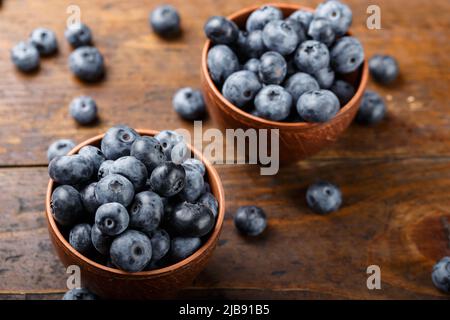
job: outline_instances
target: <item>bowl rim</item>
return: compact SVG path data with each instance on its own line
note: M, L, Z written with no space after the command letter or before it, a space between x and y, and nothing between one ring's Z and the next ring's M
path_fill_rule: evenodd
M356 103L360 96L362 96L365 90L369 75L368 65L366 56L359 69L361 73L358 87L353 96L339 111L331 120L323 123L319 122L287 122L273 121L255 116L241 109L230 102L224 97L212 80L208 71L207 60L208 53L212 43L209 39L207 39L202 49L201 62L201 72L207 83L207 85L226 108L230 109L242 117L248 119L261 125L261 126L284 129L306 129L320 126L328 123L340 117L349 111ZM262 6L268 5L276 7L282 10L303 10L311 12L315 12L313 8L308 7L297 4L279 3L269 3L261 5L252 5L239 10L227 16L228 19L234 21L241 16L248 15L255 10ZM349 30L345 35L352 36L352 34Z
M217 200L219 205L219 209L214 229L208 238L198 250L190 256L172 265L159 269L147 271L143 271L132 273L123 271L119 269L108 267L100 263L96 262L80 253L72 247L62 234L58 226L51 213L51 206L50 208L51 197L55 184L53 180L49 178L46 195L46 215L49 231L53 232L60 244L62 244L64 249L68 251L77 258L81 260L90 267L96 269L109 273L113 276L123 276L135 278L145 278L156 277L173 272L187 266L192 262L204 254L207 250L213 246L219 237L223 225L225 213L225 198L223 186L219 175L216 170L208 160L197 150L189 144L187 144L193 155L204 163L208 177L209 183L215 184L217 191ZM88 139L75 146L67 155L76 154L82 147L99 143L106 133L103 133ZM135 129L142 136L155 136L159 131L146 129Z

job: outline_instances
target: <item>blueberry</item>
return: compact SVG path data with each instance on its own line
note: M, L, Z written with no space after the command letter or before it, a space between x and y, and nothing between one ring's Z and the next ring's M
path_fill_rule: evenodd
M267 48L264 43L263 38L263 31L261 30L256 30L248 33L246 40L245 51L246 51L246 55L251 58L259 58L264 52L268 51Z
M268 22L275 20L283 20L283 14L281 10L275 7L267 5L264 5L251 13L246 22L246 30L249 31L258 30L262 30Z
M159 194L160 196L169 197L173 196L180 192L184 188L185 184L185 180L186 174L183 166L175 164L171 162L167 162L159 166L154 169L150 177L150 183L152 190Z
M311 76L309 74L305 73L298 72L290 77L285 83L285 88L291 95L295 104L298 101L299 97L306 92L313 90L319 90L319 85L315 79Z
M95 189L97 182L93 182L82 189L81 193L81 197L83 204L83 205L87 212L94 216L100 204L99 204L95 195Z
M352 11L348 6L344 4L339 1L332 0L325 2L321 3L316 9L315 13L315 17L328 19L330 21L334 31L337 36L341 36L345 34L348 30L352 22Z
M102 163L98 171L98 180L100 180L105 177L111 173L111 169L114 162L113 160L107 160L103 162Z
M81 96L74 99L71 103L69 107L70 114L78 123L82 125L86 125L92 123L96 120L97 116L97 106L95 100L90 97L86 96Z
M309 25L308 34L311 38L327 45L328 46L332 45L335 39L335 33L332 26L331 22L327 19L323 18L314 18Z
M52 143L49 147L47 151L47 158L49 162L58 156L62 156L66 155L75 147L75 143L71 140L67 139L61 139Z
M326 214L335 211L339 209L342 203L342 195L340 189L335 185L331 183L324 181L319 181L309 186L306 193L306 197L307 203L310 209L317 213Z
M399 73L399 67L397 61L392 56L386 55L374 55L369 61L369 67L370 73L374 79L376 81L382 84L387 84L393 82L397 77Z
M260 57L260 61L259 76L262 82L266 84L279 84L285 79L287 72L287 65L286 61L282 55L277 52L270 51L265 53Z
M130 208L130 227L145 232L145 233L150 232L158 228L159 225L164 214L164 205L162 200L160 196L154 192L148 191L144 191L136 195L134 200Z
M386 111L385 103L384 102L380 95L373 91L367 90L364 94L358 112L356 116L356 121L361 124L367 124L371 125L380 122L384 118Z
M82 183L89 181L92 176L94 172L93 163L84 157L80 155L73 155L69 156L60 156L56 157L49 163L48 170L50 177L56 182L60 184L76 185Z
M257 236L261 234L266 229L267 225L267 220L265 212L260 207L254 206L241 206L237 211L234 217L234 223L239 232L245 235L252 236Z
M353 37L347 36L341 38L337 40L335 44L332 48L330 52L331 60L331 65L337 72L342 73L349 73L354 71L361 65L364 60L364 53L363 48L360 41Z
M69 226L82 219L84 215L82 201L79 193L76 189L71 186L67 185L63 185L58 187L53 191L50 204L53 217L60 224L64 226Z
M26 42L20 42L12 48L11 53L11 59L14 64L20 71L25 72L30 72L34 71L38 69L40 64L40 58L39 53L35 47L31 44Z
M233 73L239 70L239 61L236 55L228 46L224 45L216 45L209 50L207 60L208 69L211 77L215 84L219 86Z
M299 38L296 31L291 24L285 21L281 20L274 20L266 24L263 30L263 40L265 45L269 50L277 52L283 55L288 55L292 53L296 49L299 42Z
M322 90L309 91L305 93L298 99L297 106L297 110L302 119L308 122L326 122L330 120L338 113L340 106L338 98L329 90L321 89Z
M198 200L198 203L203 205L207 207L213 214L214 218L216 218L218 214L218 202L214 195L208 191L209 192L205 192Z
M144 269L146 265L150 262L152 255L152 247L151 242L145 234L135 230L128 230L117 237L111 244L110 252L112 263L120 269L129 272L138 272Z
M34 46L35 46L38 51L42 56L46 56L54 54L58 49L58 45L56 36L54 32L48 29L44 28L38 28L33 30L30 36L29 42Z
M194 170L198 171L203 177L205 175L206 171L205 164L204 166L203 162L195 158L188 158L190 159L186 159L182 164L186 171L189 170Z
M205 115L206 111L205 103L201 92L192 88L188 87L177 90L175 94L172 101L173 106L176 112L183 118L187 120L197 120L201 119Z
M178 11L173 6L169 5L162 5L155 8L151 13L149 17L150 24L154 32L163 37L172 37L176 36L180 33L181 29L180 24L180 17Z
M254 104L257 111L261 117L276 121L279 121L287 118L290 112L292 104L292 96L282 87L278 85L268 85L261 89L255 98Z
M330 89L338 98L340 102L341 107L342 107L348 103L354 95L355 94L355 90L353 86L347 82L342 80L336 80L333 84Z
M131 147L137 139L139 135L135 130L127 126L120 125L109 129L106 133L104 137L101 142L101 149L106 158L110 160L115 160L123 156L129 156Z
M259 59L253 58L252 58L248 60L243 67L244 70L247 70L255 73L256 75L259 71L260 62Z
M154 168L162 164L166 161L166 157L164 153L163 148L160 142L154 137L145 136L143 137L139 137L133 144L130 151L130 155L141 161L146 167L148 174L152 172Z
M450 257L443 257L439 262L434 265L432 272L432 280L434 284L438 289L448 293L450 292Z
M119 234L126 230L128 227L130 219L129 215L126 209L122 204L115 202L107 203L100 206L97 210L95 217L95 224L100 231L104 234L110 236L114 236Z
M83 254L87 254L91 251L93 246L91 239L91 225L84 223L73 226L71 230L69 236L69 242L74 249Z
M201 237L207 234L213 229L215 222L214 216L210 209L204 205L198 203L194 204L185 202L173 208L175 209L168 215L167 220L171 228L177 234L181 236L194 237Z
M239 30L236 24L228 19L224 17L220 16L214 16L209 18L204 27L204 31L206 35L213 43L220 44L231 44L237 41L238 37Z
M145 165L140 161L134 157L130 156L124 156L114 161L114 162L110 169L110 173L114 174L118 174L123 176L129 180L133 185L135 190L142 190L145 186L148 176L148 172Z
M151 242L152 248L152 257L151 262L155 262L163 258L168 252L170 248L170 237L168 233L164 230L162 229L157 229L148 234L149 237Z
M318 83L321 89L329 89L332 85L334 81L335 75L334 71L333 71L329 66L322 69L321 69L314 73L314 76Z
M132 183L128 179L121 175L117 174L109 174L100 180L97 184L95 188L95 194L99 204L103 204L111 202L117 202L121 204L126 207L131 204L134 197L134 188Z
M98 297L87 289L83 288L75 288L66 292L63 297L62 300L96 300L99 298Z
M189 202L195 202L200 196L203 192L204 186L204 182L202 174L196 170L185 170L186 175L185 178L185 185L183 189L180 193L181 198Z
M190 256L200 248L201 244L201 239L197 237L177 237L171 240L171 247L169 253L170 257L173 262L178 262L185 259Z
M298 38L298 43L301 43L306 40L305 30L304 29L302 25L298 20L288 18L283 21L292 28L295 32Z
M71 53L69 57L69 66L72 72L81 80L88 82L95 82L101 80L103 77L105 72L104 63L104 59L99 50L94 47L88 46L83 46L78 48Z
M92 42L92 33L89 27L86 25L82 23L73 23L75 24L71 24L66 28L65 33L65 37L69 43L73 48L77 48L83 46L87 46L91 44Z
M303 10L297 10L288 17L288 19L291 19L299 22L302 26L305 31L309 29L309 26L314 16L315 15L311 12Z
M301 71L311 74L315 73L315 72L328 66L330 61L330 55L326 45L315 40L307 40L302 43L297 50L295 54L295 61L298 68Z
M95 249L100 253L105 256L109 254L110 247L112 242L114 238L113 236L109 236L101 232L99 228L98 228L96 224L94 224L91 229L91 237L92 243Z
M261 84L258 78L255 73L246 70L242 70L234 73L229 76L226 80L222 89L223 96L229 101L233 104L241 108L251 101L252 101L256 94L261 88Z
M101 165L106 159L104 155L100 149L96 147L89 145L83 147L79 150L78 154L84 157L93 163L94 168L94 172L98 172L99 169Z
M171 161L177 164L181 164L184 161L189 157L190 153L182 135L174 131L168 130L163 130L154 137L160 142L164 152L168 161Z

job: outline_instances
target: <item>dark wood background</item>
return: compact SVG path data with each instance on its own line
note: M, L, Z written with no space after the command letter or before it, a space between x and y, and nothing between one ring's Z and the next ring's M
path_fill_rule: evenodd
M385 88L369 84L387 99L388 118L378 126L368 128L352 125L338 142L314 157L282 170L276 177L260 176L258 168L251 166L217 166L227 197L227 215L220 243L210 263L192 287L181 293L182 297L338 299L436 299L449 297L434 289L429 272L436 261L450 252L442 218L450 218L450 106L448 100L450 88L449 1L389 0L369 2L381 6L382 30L368 30L365 25L367 2L350 0L354 18L352 30L362 41L368 56L378 52L393 54L400 61L401 77L395 85ZM150 32L146 17L157 1L76 0L4 0L0 14L0 299L59 299L65 290L65 270L54 254L47 232L44 216L44 197L47 181L46 150L50 142L59 138L70 138L79 142L121 122L141 129L191 128L191 124L180 120L171 108L171 96L181 86L199 87L200 51L205 39L202 30L205 20L212 15L226 15L256 1L250 0L169 1L177 6L182 16L183 36L175 41L162 41ZM75 80L67 68L67 59L71 50L63 37L67 6L74 2L81 7L83 21L93 29L96 46L104 53L108 70L107 80L100 84L87 86ZM18 41L26 38L32 29L40 26L50 27L58 34L60 52L56 57L44 59L39 73L28 77L18 73L10 62L9 50ZM315 215L308 210L304 198L306 186L318 178L328 179L340 185L345 199L341 211L327 216ZM233 227L232 216L237 206L255 204L265 209L269 217L269 230L263 237L249 241L239 236ZM92 95L100 107L101 124L88 128L77 126L68 115L68 105L72 98L81 94ZM382 290L369 291L366 286L366 267L373 264L381 266ZM288 1L316 6L319 1ZM210 120L205 127L215 126Z

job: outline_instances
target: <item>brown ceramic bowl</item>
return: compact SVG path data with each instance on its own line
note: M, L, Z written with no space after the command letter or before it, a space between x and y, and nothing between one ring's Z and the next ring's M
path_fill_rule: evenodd
M212 192L219 202L219 211L215 227L206 242L191 256L173 265L157 270L129 273L116 269L107 267L84 256L75 250L69 243L63 235L64 231L56 223L51 213L50 202L52 193L55 186L52 180L49 181L46 197L46 215L50 237L60 259L66 267L70 265L78 265L81 270L82 285L88 288L103 298L116 299L157 299L174 297L180 289L190 285L198 274L205 266L212 254L216 246L223 223L225 211L224 192L218 173L206 159L196 150L190 147L192 153L204 162ZM85 141L74 148L69 154L76 154L83 146L90 145L99 146L103 134ZM158 132L150 130L136 130L142 135L153 136Z
M202 89L209 113L215 122L223 129L229 128L256 129L279 129L280 153L280 163L291 163L314 154L330 143L336 140L345 129L349 126L356 114L368 80L368 65L366 59L358 70L350 74L346 75L345 79L354 85L356 92L354 96L339 112L333 119L325 123L295 123L271 121L254 116L242 110L225 99L210 77L207 65L207 55L212 43L208 39L203 48L201 66L201 83ZM227 17L242 28L249 14L261 6L257 5L243 9ZM283 4L276 3L270 4L281 9L285 17L299 9L313 11L313 9L294 4Z

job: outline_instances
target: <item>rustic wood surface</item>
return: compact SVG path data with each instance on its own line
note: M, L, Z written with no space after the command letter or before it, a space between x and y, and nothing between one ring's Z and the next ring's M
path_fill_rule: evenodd
M339 141L313 158L283 169L274 177L260 176L258 168L251 166L216 166L223 180L227 201L227 214L220 243L210 263L191 288L181 292L179 297L210 298L323 299L448 299L448 295L438 292L431 283L430 271L435 261L450 253L447 233L442 222L443 218L450 220L450 106L448 101L450 86L449 1L370 1L382 8L382 30L367 30L365 25L367 2L350 0L354 15L352 31L363 41L368 57L376 52L391 53L400 61L401 79L388 88L369 84L386 97L389 111L386 121L377 126L368 128L352 125ZM93 30L96 46L104 53L108 70L106 81L96 85L84 85L73 78L66 65L70 49L63 37L67 6L74 1L50 0L4 0L0 10L0 299L59 299L65 287L65 273L50 244L44 218L44 198L48 176L46 170L46 150L49 143L57 138L70 138L79 142L119 123L150 129L191 128L191 124L179 119L171 108L171 95L181 86L199 86L200 51L204 41L202 26L207 17L216 14L225 15L259 1L249 0L169 1L178 7L182 15L183 35L177 40L163 41L149 31L147 16L155 1L76 0L82 11L82 18ZM58 34L60 52L56 57L43 59L40 72L25 77L15 70L9 59L9 49L37 26L49 27ZM341 211L327 216L318 216L308 210L304 198L306 186L319 178L332 180L341 186L345 200ZM269 217L269 231L261 238L249 240L239 236L233 227L232 215L239 205L257 204L265 209ZM78 94L92 95L99 103L101 122L96 126L86 128L77 126L68 116L68 102ZM382 290L368 290L366 268L373 264L381 266ZM314 7L319 1L300 1ZM214 123L207 121L204 127L213 127Z

